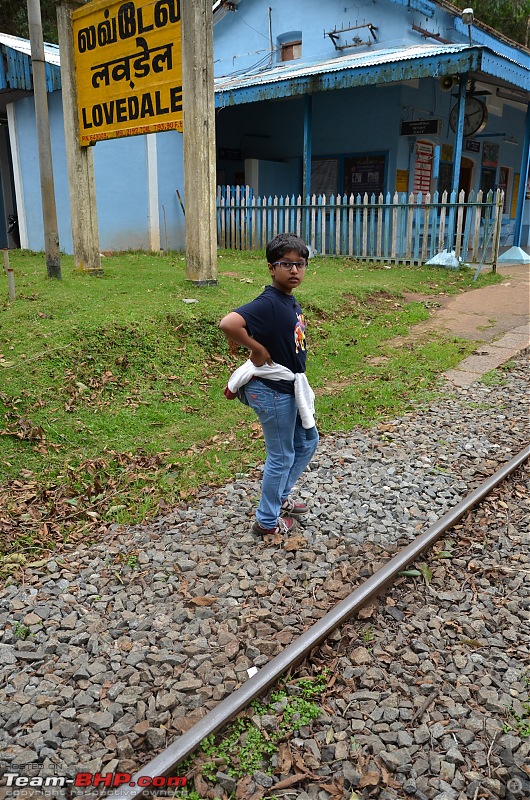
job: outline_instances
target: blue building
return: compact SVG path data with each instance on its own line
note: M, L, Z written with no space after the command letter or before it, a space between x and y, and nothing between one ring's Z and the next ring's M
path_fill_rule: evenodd
M507 232L513 227L521 182L526 181L529 129L530 52L480 23L463 23L461 12L449 3L424 0L379 0L374 3L302 0L272 4L241 0L214 5L218 171L219 183L247 183L258 194L321 194L409 192L463 189L466 193L500 187L505 190L504 226ZM458 98L462 95L466 110L461 133L457 129ZM529 244L529 203L523 211L523 244Z
M522 246L530 245L530 205L527 185L530 132L530 51L475 20L463 19L461 11L444 0L314 0L216 0L213 5L218 184L248 184L258 195L411 192L503 188L506 194L503 217L504 244L519 224ZM184 248L185 218L177 192L184 193L182 133L174 131L97 143L94 158L101 250ZM0 141L0 159L3 207L0 211L0 245L7 241L2 220L10 213L18 213L22 247L43 249L39 174L28 42L0 35L3 68L0 72L0 117L5 124ZM49 106L61 249L72 252L68 190L57 47L46 47L49 70ZM466 114L458 118L460 98Z

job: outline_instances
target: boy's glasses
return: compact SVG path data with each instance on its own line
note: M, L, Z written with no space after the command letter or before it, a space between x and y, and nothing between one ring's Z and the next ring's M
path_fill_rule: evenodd
M278 262L273 262L272 266L278 266L283 269L287 271L291 271L294 266L299 270L303 270L308 266L306 261L295 262L285 261L276 261Z

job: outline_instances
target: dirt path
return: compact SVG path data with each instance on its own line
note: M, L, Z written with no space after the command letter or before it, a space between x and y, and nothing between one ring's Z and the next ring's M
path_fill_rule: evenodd
M433 303L433 308L429 319L415 326L407 336L394 339L391 344L398 347L432 333L443 333L482 343L473 354L460 363L457 368L447 371L444 376L453 383L460 386L469 386L487 372L495 369L521 351L530 346L530 265L502 265L498 271L505 278L501 283L466 292L455 296L438 296L408 295L406 299Z
M415 338L431 331L442 331L479 342L492 342L508 332L528 325L530 310L530 265L512 265L502 267L497 270L504 278L504 282L455 295L438 296L408 295L406 299L432 302L433 308L429 319L415 326L411 334ZM401 344L408 337L395 340L396 344Z

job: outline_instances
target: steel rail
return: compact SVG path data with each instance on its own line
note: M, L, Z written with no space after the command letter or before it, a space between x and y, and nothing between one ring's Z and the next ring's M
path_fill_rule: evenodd
M126 783L111 795L112 800L135 800L141 798L151 779L155 777L175 774L175 767L197 749L204 738L218 731L252 701L262 694L290 668L296 665L317 645L365 604L387 587L404 568L416 559L449 529L461 519L463 515L488 495L492 490L530 457L530 445L528 445L479 486L445 514L338 604L235 691L162 752L148 763Z

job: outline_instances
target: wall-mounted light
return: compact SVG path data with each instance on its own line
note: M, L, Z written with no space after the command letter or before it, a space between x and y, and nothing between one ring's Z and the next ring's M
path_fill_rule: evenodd
M474 22L474 13L473 8L469 7L463 9L461 17L463 24L468 25L469 44L472 45L471 26Z

